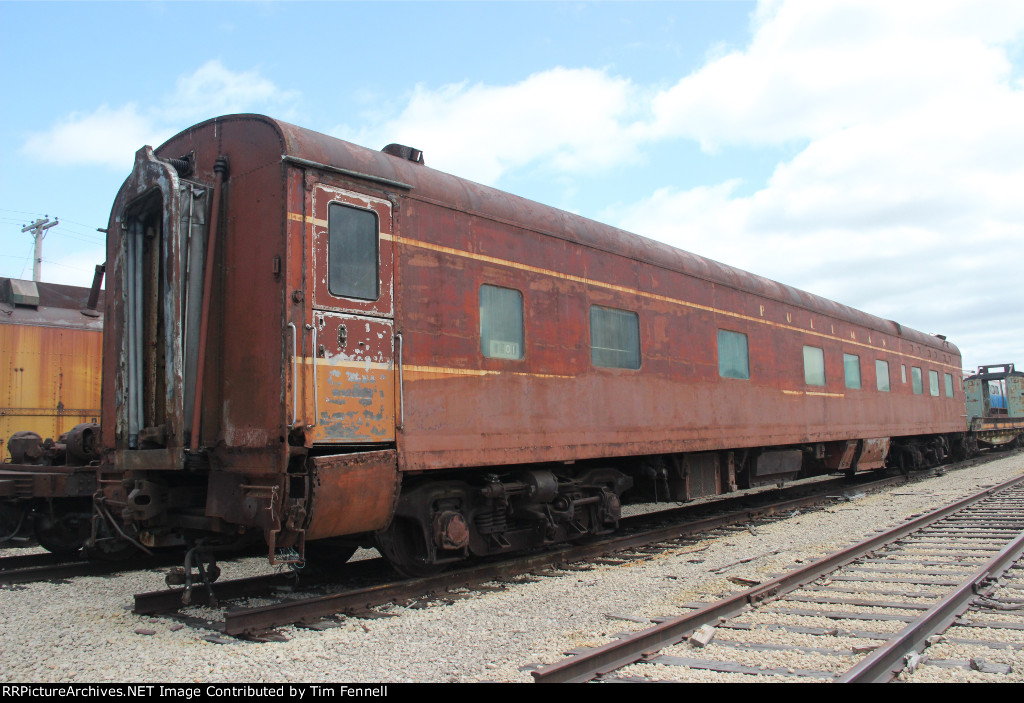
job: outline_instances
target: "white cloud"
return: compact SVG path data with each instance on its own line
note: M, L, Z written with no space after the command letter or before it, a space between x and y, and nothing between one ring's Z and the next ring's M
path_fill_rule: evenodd
M956 94L964 102L985 98L994 84L1008 81L1011 65L997 41L1005 41L1019 32L1024 19L1024 7L1018 3L985 4L892 2L834 1L826 2L788 2L763 5L755 23L756 33L748 47L715 59L654 98L651 137L682 137L696 139L709 151L722 144L771 144L817 138L866 121L882 120L920 107L939 94Z
M218 60L210 60L191 74L177 78L175 94L167 102L169 108L186 120L206 119L212 116L248 111L263 106L283 104L296 99L298 94L293 91L282 91L271 81L259 75L257 71L234 72L227 69Z
M134 103L113 107L105 104L88 113L73 113L47 130L30 134L22 149L23 153L42 162L61 165L81 165L98 164L122 169L130 168L135 151L144 144L156 146L196 121L229 112L256 111L270 107L285 106L298 98L297 93L281 90L255 71L235 72L225 68L218 60L210 60L191 73L178 78L174 92L158 104L142 107Z
M132 156L139 146L152 138L154 131L151 117L140 113L135 103L115 108L103 104L90 114L73 113L47 131L31 134L23 146L23 152L31 157L47 163L66 165L99 164L120 167L131 163Z
M330 131L360 144L383 146L390 142L400 142L423 150L430 166L484 183L493 184L508 170L539 164L559 171L577 173L593 169L603 169L636 158L635 139L627 138L635 115L636 90L628 80L610 76L602 70L556 68L532 75L513 86L470 85L466 83L446 85L434 90L418 85L399 115L370 129L355 130L343 125Z
M1024 328L1024 318L1016 301L1024 300L1024 255L1019 244L1024 237L1024 98L1019 81L1014 81L1005 43L1024 35L1024 6L963 4L777 2L760 9L750 47L715 59L654 98L651 139L692 138L711 150L723 145L804 145L792 159L778 164L767 183L751 194L738 195L734 182L688 190L665 188L614 213L620 226L930 332L941 332L962 345L967 365L1024 358L1019 334L1013 350L1005 347L1013 337L994 330Z

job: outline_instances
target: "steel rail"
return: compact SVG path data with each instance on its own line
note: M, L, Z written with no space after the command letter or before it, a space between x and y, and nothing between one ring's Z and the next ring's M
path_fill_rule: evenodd
M46 552L44 553L36 553L24 555L13 555L0 558L0 573L16 569L20 569L50 566L71 561L85 560L76 556L69 558L64 558L52 553Z
M8 585L65 579L77 576L102 575L115 572L111 564L79 560L77 561L68 561L45 565L28 566L8 569L0 573L0 585Z
M279 573L225 581L220 583L214 582L214 588L219 599L241 597L266 593L272 589L294 583L294 573ZM186 589L179 588L145 593L135 594L133 612L137 614L154 614L178 610L183 606L182 597ZM190 605L210 605L208 589L197 587L192 589Z
M825 558L688 614L667 620L656 626L554 664L542 667L531 673L537 683L586 682L596 677L640 660L646 654L676 643L703 625L717 623L719 619L732 617L744 611L751 605L793 590L825 575L884 545L1024 481L1024 476L1020 476L909 521L891 530L874 536Z
M939 602L863 659L854 667L837 679L837 683L885 683L894 679L905 667L905 657L909 652L918 651L930 636L944 632L961 615L967 610L977 595L1018 561L1024 553L1024 532L1022 532L996 555Z
M61 580L75 577L109 575L129 571L134 571L165 566L172 563L166 556L148 557L144 556L133 560L117 561L87 560L83 558L58 560L49 564L44 563L6 568L0 572L0 585L6 585L38 582L50 580Z

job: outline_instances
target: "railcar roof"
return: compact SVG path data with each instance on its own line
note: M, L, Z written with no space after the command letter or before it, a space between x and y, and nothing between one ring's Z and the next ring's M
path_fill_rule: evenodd
M305 160L408 185L410 197L445 204L457 209L512 223L524 228L689 275L766 298L957 354L959 350L951 343L810 293L632 233L433 169L421 164L353 144L340 139L261 115L230 115L209 120L190 129L198 129L214 121L223 125L258 122L271 126L280 138L280 157Z
M83 315L80 311L87 307L91 289L39 281L34 284L39 297L38 305L17 305L8 300L0 300L0 324L15 324L50 327L65 327L101 331L102 327L103 291L100 292L100 300L96 317ZM7 280L18 281L19 279L0 278L0 284Z

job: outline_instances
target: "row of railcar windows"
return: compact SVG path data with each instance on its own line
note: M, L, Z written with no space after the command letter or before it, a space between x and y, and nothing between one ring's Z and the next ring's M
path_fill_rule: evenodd
M480 289L481 352L485 357L516 360L522 359L524 350L523 299L520 291L483 284ZM638 314L631 311L592 305L590 311L591 359L595 366L609 368L639 369L641 360ZM748 338L744 333L719 329L717 335L719 375L724 378L750 379ZM825 356L823 348L805 345L803 349L805 385L826 386ZM861 358L855 354L843 353L844 382L848 389L862 389ZM876 390L884 392L891 392L889 365L887 360L875 359ZM910 367L913 394L923 394L923 373L920 367ZM938 371L929 370L929 395L939 397L941 392ZM944 373L945 397L954 398L954 382L952 374ZM907 383L906 365L901 365L902 382Z
M523 297L520 291L483 284L480 289L480 328L481 352L485 357L516 360L524 357ZM590 309L591 355L593 365L598 367L632 369L640 369L640 341L638 316L636 312L594 305Z
M726 378L749 379L749 355L746 334L720 329L718 333L718 356L720 376ZM826 386L825 356L823 348L805 345L803 349L804 379L806 386ZM846 387L852 389L862 389L861 358L856 354L843 353L844 382ZM875 359L876 390L884 392L891 392L889 365L887 360ZM923 383L922 368L911 366L913 394L923 394ZM936 397L940 396L939 371L929 370L929 395ZM952 374L944 372L944 391L946 397L954 398L954 380ZM906 383L906 365L901 365L902 382Z
M749 355L746 334L725 330L718 330L718 355L720 376L726 378L749 379ZM806 386L826 386L825 356L823 348L805 345L803 349L804 379ZM844 382L846 387L852 389L862 389L861 358L856 354L843 353ZM876 390L884 392L891 392L889 365L887 360L875 359ZM923 383L922 368L911 366L913 394L923 394ZM940 395L939 371L929 369L929 394L936 397ZM952 374L944 373L944 391L946 397L954 398L954 380ZM906 365L901 365L902 382L906 384Z

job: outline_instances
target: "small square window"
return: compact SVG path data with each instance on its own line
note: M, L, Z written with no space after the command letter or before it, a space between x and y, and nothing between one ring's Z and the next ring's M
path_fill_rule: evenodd
M911 367L912 376L913 394L923 394L923 387L922 370L917 367Z
M954 393L953 378L951 374L947 373L944 374L945 388L945 393L946 397L950 398L954 398Z
M848 354L844 354L844 363L845 383L847 388L858 389L862 388L861 380L860 361L859 356Z
M480 323L481 353L486 357L503 359L518 360L523 358L524 337L523 324L523 300L521 291L487 285L480 287Z
M748 339L746 334L724 330L718 330L718 360L720 376L725 378L750 379L749 364Z
M823 386L826 384L824 357L823 349L809 346L803 346L803 352L805 379L806 385Z
M878 391L889 392L890 388L889 369L888 362L883 360L876 360L876 386Z
M592 362L595 366L609 368L639 369L641 360L638 315L634 312L591 305L590 313Z
M330 203L328 211L328 290L332 296L376 301L379 297L379 253L378 220L375 212L337 203Z

